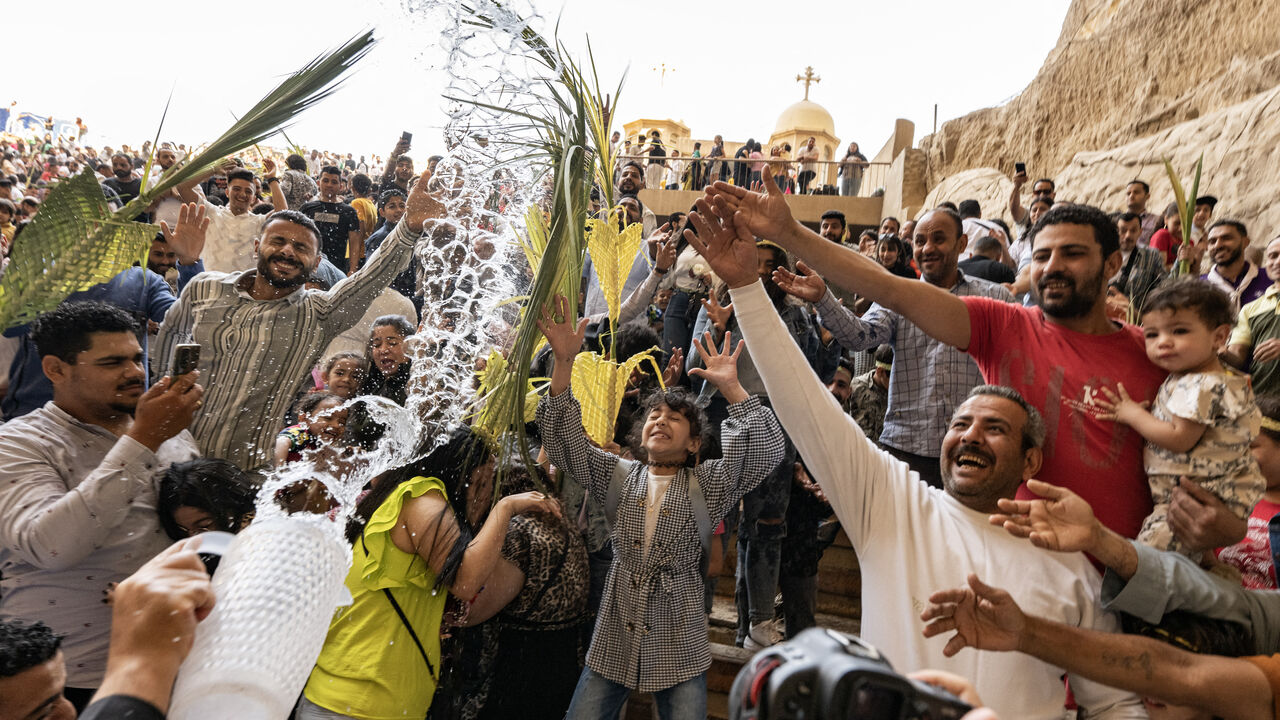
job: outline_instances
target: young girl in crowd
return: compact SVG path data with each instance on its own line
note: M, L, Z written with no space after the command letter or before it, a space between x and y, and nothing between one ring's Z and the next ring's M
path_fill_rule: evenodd
M356 396L369 367L369 360L358 352L338 352L325 360L319 377L323 390L333 394L344 400L348 400Z
M383 396L403 406L407 396L407 389L412 363L405 351L405 340L415 332L415 328L405 317L398 315L386 315L377 318L372 325L369 343L369 370L361 384L359 394Z
M1262 415L1261 429L1252 446L1252 453L1266 482L1266 491L1250 514L1245 538L1238 544L1220 549L1218 560L1240 570L1242 583L1246 588L1276 590L1277 584L1269 522L1280 512L1280 398L1262 395L1256 399ZM1275 544L1276 549L1280 549L1280 544Z
M1137 539L1158 549L1188 552L1169 527L1168 513L1173 491L1184 475L1223 501L1239 518L1246 518L1262 494L1266 484L1249 448L1258 434L1261 417L1247 378L1226 373L1218 357L1233 325L1229 298L1206 282L1189 278L1169 283L1150 294L1141 318L1150 361L1171 373L1161 386L1150 411L1129 397L1121 383L1116 392L1103 388L1106 399L1094 400L1106 412L1098 417L1127 424L1147 439L1144 461L1155 505Z
M278 434L275 449L275 464L278 466L301 459L304 452L316 449L323 445L339 442L344 435L347 419L347 409L339 409L344 400L335 394L321 391L302 396L295 407L299 422L285 428Z
M720 429L723 459L698 463L705 418L689 393L676 389L655 391L645 399L637 462L620 465L621 459L590 444L583 429L580 405L569 390L574 360L581 348L587 324L585 319L574 326L565 298L556 297L557 321L545 310L538 323L555 357L549 394L540 402L536 417L550 461L584 484L593 499L617 509L612 531L614 553L590 649L567 714L569 720L616 718L631 691L653 692L661 720L706 718L706 671L710 664L701 564L703 545L710 543L711 526L772 471L783 458L783 435L771 411L745 392L738 381L736 363L743 346L726 333L723 351L716 349L709 333L698 345L706 366L691 371L714 385L729 403L729 417Z
M203 532L218 531L237 533L253 519L258 485L245 473L233 464L225 460L212 458L199 458L169 466L160 478L157 508L161 525L167 534L175 541Z

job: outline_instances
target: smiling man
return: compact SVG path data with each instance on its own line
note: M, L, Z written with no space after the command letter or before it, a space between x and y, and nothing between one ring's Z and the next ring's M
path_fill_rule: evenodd
M303 287L321 260L320 233L311 219L297 211L283 210L268 216L257 244L258 261L254 269L230 273L205 273L190 282L160 328L152 364L159 371L167 370L174 344L193 341L201 345L200 367L209 389L203 414L196 418L191 429L205 455L227 459L247 471L268 466L276 434L290 403L329 342L355 324L394 277L408 266L413 246L426 221L443 216L444 206L427 191L428 171L409 194L403 219L364 267L324 292Z
M1236 220L1224 219L1215 222L1208 228L1207 253L1213 264L1211 270L1201 277L1220 289L1228 295L1237 309L1261 297L1271 285L1271 279L1258 267L1244 257L1244 251L1249 245L1248 231L1244 224Z
M65 303L39 318L31 331L45 372L53 386L53 401L5 425L0 442L0 620L43 621L62 637L67 669L68 697L82 709L105 673L110 627L110 607L102 602L110 583L122 581L170 543L158 527L156 475L171 463L189 460L198 454L192 437L185 429L199 405L202 391L192 375L161 380L144 393L142 351L136 337L137 323L127 312L101 302Z
M210 221L203 259L207 270L222 272L234 272L254 265L255 242L263 222L262 217L251 212L256 200L253 172L227 162L221 167L178 186L177 190L183 202L203 203ZM227 180L226 193L228 202L225 207L210 203L196 192L195 186L217 171L225 172ZM277 211L287 209L288 205L275 173L274 163L268 159L264 165L264 182L270 190L272 204Z

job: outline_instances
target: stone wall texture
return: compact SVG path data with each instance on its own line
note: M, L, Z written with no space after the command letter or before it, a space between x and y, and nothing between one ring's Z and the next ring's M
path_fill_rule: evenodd
M945 178L954 188L963 185L953 175L976 168L990 168L1011 176L1014 162L1025 161L1032 179L1044 175L1059 179L1061 200L1093 200L1107 209L1120 209L1124 181L1138 175L1153 184L1153 207L1157 212L1170 197L1160 164L1161 155L1171 156L1180 175L1189 176L1201 149L1206 159L1204 190L1237 205L1239 212L1261 210L1261 201L1248 197L1250 184L1274 185L1280 173L1275 162L1280 120L1273 89L1280 88L1280 0L1073 0L1057 44L1027 89L1003 106L984 109L945 123L936 134L923 138L931 200ZM996 181L989 176L971 188L976 193ZM1218 215L1234 211L1231 205L1223 205ZM947 194L953 200L980 196Z

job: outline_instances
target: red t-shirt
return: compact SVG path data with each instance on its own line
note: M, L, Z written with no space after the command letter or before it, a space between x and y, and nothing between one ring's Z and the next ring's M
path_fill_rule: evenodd
M970 316L971 338L967 352L974 358L987 382L1012 387L1043 414L1047 429L1043 464L1037 479L1071 489L1089 502L1104 525L1128 538L1134 538L1153 505L1143 465L1144 437L1124 424L1096 419L1100 411L1094 403L1103 386L1114 390L1121 381L1132 399L1152 402L1167 373L1149 362L1140 328L1128 325L1109 335L1093 335L1076 332L1047 321L1041 310L979 297L964 297ZM1034 497L1024 487L1019 489L1019 498Z
M1280 505L1261 498L1255 506L1248 520L1246 537L1238 544L1217 550L1218 560L1235 567L1241 571L1243 586L1250 589L1277 589L1276 573L1273 563L1269 531L1269 523L1273 516L1280 512Z
M1176 245L1173 235L1165 228L1161 228L1154 233L1150 239L1149 248L1160 250L1165 256L1165 262L1166 266L1172 264L1176 258Z

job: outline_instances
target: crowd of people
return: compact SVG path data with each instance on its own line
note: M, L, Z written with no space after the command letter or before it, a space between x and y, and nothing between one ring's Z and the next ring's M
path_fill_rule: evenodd
M812 190L806 152L771 162L753 140L742 163L716 149L676 166L654 131L641 149L622 148L607 222L642 225L645 239L624 276L616 322L589 261L575 303L560 295L535 318L546 341L532 373L549 379L531 426L532 466L467 424L423 441L423 458L374 478L349 514L351 605L337 612L294 714L296 718L616 718L631 692L650 692L663 719L707 716L708 616L731 538L736 542L737 644L760 651L816 625L819 563L837 521L859 557L863 637L904 669L1004 718L1060 718L1068 706L1095 718L1280 717L1280 614L1270 522L1280 513L1280 236L1257 251L1241 219L1213 219L1216 197L1197 197L1190 242L1184 242L1179 211L1149 212L1150 186L1135 179L1111 212L1061 199L1053 179L1015 175L1006 224L967 198L862 230L831 209L813 230L792 217L786 195ZM177 188L145 211L160 227L145 263L73 295L31 324L7 329L0 350L5 386L0 436L0 717L163 717L176 668L214 600L191 535L248 527L265 473L358 447L377 450L385 432L361 398L407 404L421 357L426 277L412 250L444 233L446 208L430 181L438 156L419 174L403 137L385 162L253 151ZM77 172L98 172L108 202L137 197L146 155L17 142L5 146L0 212L7 261L48 185ZM572 378L583 350L623 360L657 347L663 376L634 371L611 439L589 439ZM690 212L658 217L638 197L644 187L704 189ZM164 143L153 153L158 173L173 166L188 149ZM284 494L260 500L324 514L333 508ZM848 194L857 194L863 156L849 150Z
M702 190L718 181L732 182L742 187L760 181L761 169L767 164L785 193L857 196L869 161L860 151L857 142L851 142L837 164L838 186L827 187L815 182L823 163L814 136L809 136L801 147L794 149L789 142L772 145L766 158L761 144L751 137L735 151L732 157L727 155L723 136L715 135L711 149L704 152L701 141L694 142L689 157L682 157L679 149L666 147L659 129L636 136L635 141L615 131L611 137L612 151L617 158L617 170L630 161L642 163L647 187L658 189Z

